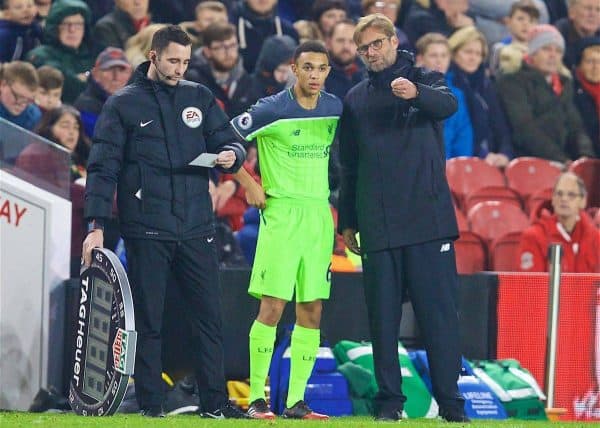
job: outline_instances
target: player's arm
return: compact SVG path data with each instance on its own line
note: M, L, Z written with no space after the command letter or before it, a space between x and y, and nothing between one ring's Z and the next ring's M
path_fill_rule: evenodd
M235 178L246 191L246 200L248 204L255 207L261 209L265 209L266 197L264 190L260 184L256 182L252 176L247 172L245 168L241 168L233 175Z
M258 137L266 135L269 131L269 124L276 120L277 114L276 104L271 97L265 99L261 99L246 112L232 119L231 124L233 128L242 140L249 142ZM246 199L248 204L261 209L265 207L266 198L264 190L261 185L256 182L248 172L241 168L234 176L246 191Z

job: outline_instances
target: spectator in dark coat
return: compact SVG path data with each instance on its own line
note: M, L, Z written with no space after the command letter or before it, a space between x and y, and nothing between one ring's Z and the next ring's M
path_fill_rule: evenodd
M571 78L560 73L565 43L563 38L555 27L548 25L538 25L532 30L528 43L528 58L522 65L520 70L512 74L503 75L498 81L499 94L504 106L513 131L513 138L516 154L520 156L533 156L567 163L582 156L594 156L591 142L585 131L580 115L573 101L573 86Z
M575 103L581 115L586 130L594 146L596 157L600 157L600 37L583 39L577 58L577 68L575 72Z
M228 23L216 23L209 26L203 33L205 45L201 50L194 54L186 75L186 79L201 83L210 89L230 118L234 117L246 111L260 97L253 90L252 79L243 68L242 60L239 54L239 48L235 26Z
M0 22L0 63L24 59L27 53L41 43L42 35L42 29L38 22L35 21L36 13L35 5L33 0L4 0L2 3L2 12Z
M549 23L553 24L560 19L566 18L568 14L567 9L567 0L544 0L548 10L549 14Z
M355 25L351 20L345 20L337 23L333 28L331 35L326 42L330 57L331 70L325 82L325 90L343 99L348 91L355 85L366 77L366 71L362 62L357 56L356 50L356 46L353 40Z
M232 11L232 22L236 25L239 39L240 49L246 71L251 74L254 71L259 54L266 38L273 35L281 36L288 35L298 43L298 34L290 22L282 19L276 14L277 0L245 0L237 5Z
M283 36L272 36L266 39L263 45L256 63L256 71L252 74L253 82L253 93L257 93L259 98L276 94L286 87L291 86L290 81L293 77L290 66L290 63L297 43L290 36Z
M488 45L484 35L473 26L461 28L449 38L449 45L452 52L452 63L446 77L449 83L464 92L473 131L472 156L476 156L486 160L489 164L500 167L506 166L513 155L510 129L506 118L499 101L496 89L486 74L484 63L488 52Z
M42 28L45 26L45 22L50 10L52 4L52 0L35 0L35 4L37 9L36 22L38 22Z
M107 98L118 90L124 87L130 79L132 72L132 68L121 49L112 47L108 47L99 54L91 74L88 80L86 89L77 98L74 105L81 113L81 119L83 123L86 134L92 136L96 122L103 106Z
M322 36L322 40L326 40L329 36L335 24L340 21L347 19L347 6L345 0L317 0L313 3L312 10L312 19L317 25Z
M47 19L44 34L44 43L28 53L27 59L37 67L44 65L50 65L62 71L65 77L65 82L63 94L63 101L71 104L85 88L87 79L87 73L93 66L97 52L96 46L91 35L91 20L89 8L82 0L60 0L53 4Z
M148 6L149 0L115 0L115 6L113 11L99 19L94 28L94 36L98 44L106 47L110 46L124 49L128 39L150 24L150 18L148 14Z
M467 0L429 0L429 7L422 6L422 2L415 1L412 5L405 20L404 29L408 37L409 41L413 46L422 35L432 32L440 33L448 37L455 31L460 28L474 24L473 20L467 13L469 5Z
M575 64L575 58L578 46L581 40L586 37L600 36L600 1L596 0L568 0L568 17L558 20L555 25L561 33L565 41L564 64L571 70Z

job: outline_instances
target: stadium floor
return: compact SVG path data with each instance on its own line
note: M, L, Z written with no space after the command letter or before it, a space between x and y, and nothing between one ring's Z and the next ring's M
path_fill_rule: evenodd
M57 428L80 427L92 427L147 428L158 427L199 428L208 427L231 428L255 426L316 428L321 427L357 428L393 425L393 423L378 423L367 417L345 417L333 418L328 421L288 421L281 418L275 421L223 420L208 420L193 416L177 416L160 419L150 419L135 415L119 415L111 417L82 417L71 414L47 414L16 412L0 412L0 427L48 427ZM586 428L594 425L581 422L549 422L512 420L500 421L476 421L469 424L451 424L438 420L416 419L414 420L403 420L399 425L404 428L427 427L431 428L436 427L501 428L576 427Z

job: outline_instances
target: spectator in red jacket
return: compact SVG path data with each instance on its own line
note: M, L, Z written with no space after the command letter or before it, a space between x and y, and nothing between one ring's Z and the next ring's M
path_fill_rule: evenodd
M518 262L521 271L532 272L543 272L548 271L547 253L549 244L559 243L562 247L562 272L568 272L585 273L600 272L600 232L593 224L590 218L583 210L586 205L586 190L583 181L573 173L568 172L560 175L553 190L552 203L554 214L543 216L530 227L523 232L518 252Z

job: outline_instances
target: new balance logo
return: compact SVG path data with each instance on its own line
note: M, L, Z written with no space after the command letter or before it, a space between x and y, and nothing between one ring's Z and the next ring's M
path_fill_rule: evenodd
M291 135L296 136L300 136L301 130L299 129L296 130L291 133Z
M140 127L145 127L154 121L152 120L146 122L140 121Z
M450 250L450 243L445 243L441 245L440 253L451 251Z

